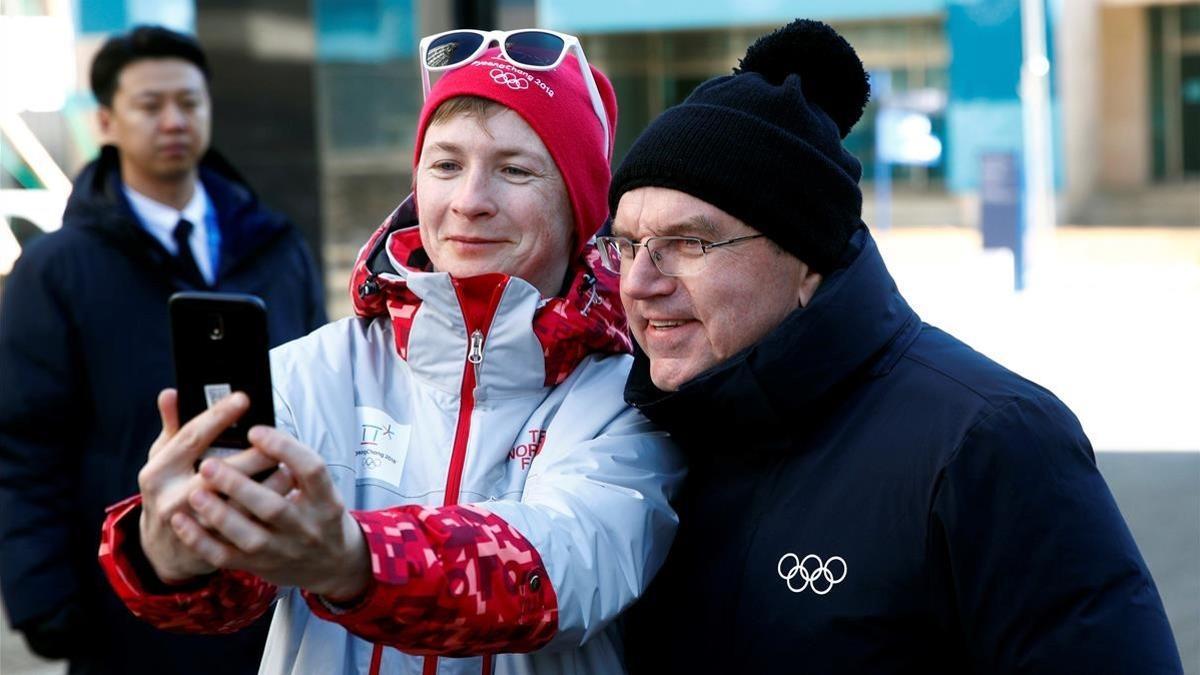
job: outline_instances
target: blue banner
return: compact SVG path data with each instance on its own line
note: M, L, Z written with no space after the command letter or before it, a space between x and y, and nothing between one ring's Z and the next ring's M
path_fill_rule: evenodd
M739 3L696 0L659 0L655 2L644 2L640 0L537 0L537 14L540 26L575 33L640 32L707 28L726 29L739 26L781 25L796 18L810 18L833 22L936 15L944 12L946 0L860 0L853 2L842 0L809 0L803 3L784 0L759 0Z

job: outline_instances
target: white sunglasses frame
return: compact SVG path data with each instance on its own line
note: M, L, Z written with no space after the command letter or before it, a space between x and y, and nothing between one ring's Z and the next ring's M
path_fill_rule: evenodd
M447 71L466 66L480 57L493 43L499 46L502 56L515 65L528 70L538 71L553 70L561 64L569 51L574 51L582 75L585 81L594 111L600 121L604 134L604 154L611 159L611 135L606 111L594 78L580 42L576 36L539 28L507 30L484 31L473 29L461 29L451 30L423 37L420 42L418 52L422 83L423 100L427 99L431 89L429 73ZM516 61L509 56L505 47L505 40L510 34L527 32L552 35L562 40L564 47L554 62L544 66L533 66ZM469 57L445 66L429 67L427 63L428 48L436 39L456 33L470 33L483 37L480 46Z

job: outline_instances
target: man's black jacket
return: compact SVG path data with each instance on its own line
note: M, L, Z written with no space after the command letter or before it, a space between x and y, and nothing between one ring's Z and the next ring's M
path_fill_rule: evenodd
M167 251L140 226L122 191L117 150L108 147L78 175L64 215L63 227L30 243L5 282L0 312L0 585L9 620L43 654L70 657L72 673L168 673L257 672L264 628L231 638L173 635L156 631L132 617L111 591L95 559L105 507L137 491L136 476L160 427L155 401L158 391L173 384L167 302L173 292L189 289ZM311 256L296 229L285 218L262 207L250 189L211 151L201 166L200 177L216 211L222 246L215 290L255 294L266 301L272 346L301 336L325 322L321 282Z
M677 438L690 460L690 474L679 504L681 528L667 564L627 620L630 665L634 673L1180 673L1180 659L1156 587L1095 464L1092 448L1072 413L1048 391L1013 374L950 336L921 322L900 296L865 228L852 239L851 263L825 280L808 307L795 312L762 341L668 395L650 383L646 355L638 353L625 397Z

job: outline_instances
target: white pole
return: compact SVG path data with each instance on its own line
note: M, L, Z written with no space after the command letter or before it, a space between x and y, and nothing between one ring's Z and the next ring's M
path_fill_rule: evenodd
M1055 223L1055 198L1050 106L1050 64L1047 54L1045 12L1044 0L1021 0L1022 44L1022 63L1020 77L1020 97L1022 104L1023 134L1023 177L1025 197L1024 214L1025 225L1024 244L1026 251L1028 281L1036 284L1038 278L1044 278L1052 261Z

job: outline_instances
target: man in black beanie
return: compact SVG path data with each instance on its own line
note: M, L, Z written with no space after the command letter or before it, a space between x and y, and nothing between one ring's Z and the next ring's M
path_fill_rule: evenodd
M868 99L868 81L854 49L824 23L799 20L755 42L733 74L708 81L646 128L616 173L610 193L614 236L598 240L604 263L621 274L622 297L639 347L625 397L674 436L690 458L690 477L678 504L682 527L667 564L643 601L627 617L629 662L634 673L794 673L1178 673L1183 671L1163 607L1148 570L1095 464L1092 448L1073 414L1051 392L1014 374L921 320L899 294L861 217L860 163L841 146Z

